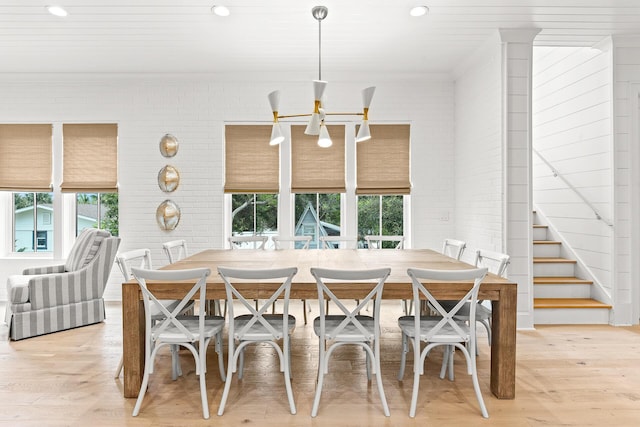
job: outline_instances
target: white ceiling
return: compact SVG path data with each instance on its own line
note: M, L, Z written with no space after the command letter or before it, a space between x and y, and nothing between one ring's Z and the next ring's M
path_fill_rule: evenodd
M0 0L0 72L251 72L306 71L316 77L318 69L318 25L311 14L311 7L320 3L330 9L322 25L322 72L365 72L372 70L384 72L450 72L499 28L541 28L535 43L540 45L591 46L611 34L640 34L640 0L313 0L189 0L181 1L159 0ZM60 4L68 10L69 16L60 19L45 12L46 4ZM408 16L409 8L417 4L427 4L430 9L429 15L419 18ZM223 18L213 15L209 9L215 3L228 5L232 16Z

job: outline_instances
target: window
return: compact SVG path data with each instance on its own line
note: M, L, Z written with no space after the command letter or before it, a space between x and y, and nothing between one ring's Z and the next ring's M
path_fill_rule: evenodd
M369 235L395 235L399 236L403 235L403 211L403 196L399 195L371 195L367 196L358 196L358 236L359 246L364 247L365 243L364 236ZM394 248L396 244L395 242L382 242L382 248Z
M119 234L118 223L118 193L76 193L76 236L85 228L96 228L108 230L112 235L116 236Z
M257 235L266 234L277 234L278 194L255 194L232 194L232 234L253 234Z
M337 193L324 194L320 193L295 194L295 226L294 235L298 235L313 236L309 248L320 248L319 240L319 236L340 235L341 213L341 208L340 203L341 195Z
M13 248L14 252L53 252L53 193L21 193L15 192L13 196L13 239L14 243ZM45 218L49 220L46 224Z

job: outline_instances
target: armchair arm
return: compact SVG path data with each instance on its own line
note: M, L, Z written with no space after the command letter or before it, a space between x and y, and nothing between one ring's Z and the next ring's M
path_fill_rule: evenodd
M47 274L62 273L65 271L64 266L66 265L62 264L60 265L56 265L40 267L30 267L23 270L22 275L26 275Z
M29 299L32 309L39 309L79 302L101 297L92 295L92 278L87 267L78 271L50 274L38 276L31 278L28 285L29 291Z

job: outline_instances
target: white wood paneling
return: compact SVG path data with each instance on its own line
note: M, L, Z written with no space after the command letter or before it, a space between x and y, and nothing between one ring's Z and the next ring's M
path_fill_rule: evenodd
M589 48L546 48L536 47L534 52L533 131L533 146L553 167L563 177L609 221L614 217L613 190L612 107L611 56L609 51ZM613 247L613 230L597 218L592 210L562 179L552 176L550 168L534 156L534 202L606 289L611 290L611 255Z

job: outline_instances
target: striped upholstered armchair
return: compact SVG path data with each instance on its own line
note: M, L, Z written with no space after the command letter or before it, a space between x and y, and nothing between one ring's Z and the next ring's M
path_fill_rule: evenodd
M120 241L119 237L114 237L107 231L90 228L83 230L77 238L65 264L44 267L26 268L21 275L9 276L7 283L7 303L5 319L9 327L9 339L18 340L104 321L105 313L103 295Z

